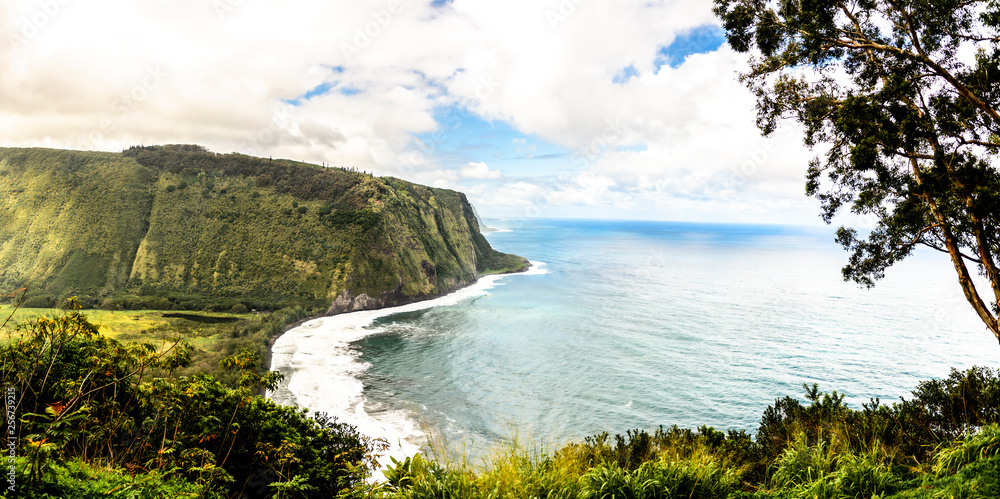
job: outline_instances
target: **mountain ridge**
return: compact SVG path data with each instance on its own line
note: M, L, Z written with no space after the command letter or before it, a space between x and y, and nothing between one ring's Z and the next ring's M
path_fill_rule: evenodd
M234 307L271 309L291 305L325 309L327 314L390 306L438 296L473 282L484 273L523 271L529 266L525 259L495 251L481 234L473 207L461 192L418 185L391 177L379 177L339 167L325 167L294 161L257 158L240 154L217 154L195 145L138 146L116 153L30 148L0 148L0 288L6 292L26 286L29 301L54 303L77 294L85 305L106 308L140 308L224 310Z

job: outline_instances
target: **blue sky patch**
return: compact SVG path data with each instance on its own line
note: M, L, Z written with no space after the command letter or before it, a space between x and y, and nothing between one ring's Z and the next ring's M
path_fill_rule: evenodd
M725 31L717 25L703 25L682 33L668 46L660 49L655 60L655 72L657 72L665 65L675 68L681 65L688 56L696 54L715 52L725 41Z
M434 114L439 127L436 132L414 135L421 142L416 147L430 162L444 168L458 168L472 162L484 162L493 170L501 169L507 176L531 176L548 175L559 171L570 151L534 136L522 133L505 121L488 121L459 106L450 106L437 109Z
M633 65L629 65L616 74L613 79L613 83L618 84L624 84L632 78L639 75L637 69Z
M293 99L284 99L283 102L297 107L310 100L316 97L328 94L334 90L338 93L347 96L352 96L361 93L363 89L351 87L338 87L339 82L324 82L320 84L301 95Z
M336 83L323 82L295 99L284 99L283 102L294 106L299 106L303 103L310 100L314 97L324 95L330 91L336 84Z

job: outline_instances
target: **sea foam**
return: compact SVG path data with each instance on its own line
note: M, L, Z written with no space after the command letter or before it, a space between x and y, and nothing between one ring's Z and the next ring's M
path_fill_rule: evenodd
M517 275L541 275L547 272L544 262L531 262L530 270L517 274L490 275L482 277L474 284L438 298L400 306L368 311L361 311L314 319L284 333L273 345L270 369L284 374L284 379L273 392L268 392L267 396L279 404L307 408L312 412L324 412L356 427L362 435L385 440L390 447L380 459L381 464L388 464L390 456L400 459L418 452L428 438L413 416L401 410L388 410L369 413L365 407L364 387L359 378L371 365L358 360L358 352L351 348L351 344L368 336L382 332L381 328L371 326L376 319L396 314L423 310L434 307L454 305L465 300L483 295L505 278Z

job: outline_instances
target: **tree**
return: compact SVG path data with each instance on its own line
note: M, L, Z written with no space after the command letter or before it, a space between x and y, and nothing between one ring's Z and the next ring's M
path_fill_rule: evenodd
M803 125L805 145L826 147L808 166L806 192L822 202L822 216L828 224L843 209L878 220L873 230L863 237L854 229L840 227L836 240L852 253L843 271L844 278L871 287L889 267L911 254L920 245L948 254L965 297L992 333L1000 340L1000 271L997 260L1000 213L1000 174L996 154L1000 148L1000 54L997 50L1000 2L955 0L858 0L854 1L806 0L715 0L715 13L722 19L732 49L751 54L749 69L739 77L757 96L758 126L765 135L773 134L781 120L791 119ZM976 270L989 284L978 287L971 274Z

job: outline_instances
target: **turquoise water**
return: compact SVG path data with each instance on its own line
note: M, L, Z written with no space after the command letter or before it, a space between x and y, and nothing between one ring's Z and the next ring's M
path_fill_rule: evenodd
M486 235L495 248L539 262L530 274L494 278L430 308L412 307L391 316L388 310L362 317L325 319L279 339L272 366L290 378L272 396L281 402L334 412L364 430L399 444L404 454L431 436L457 447L481 449L515 434L554 445L604 431L624 433L629 428L653 429L662 424L755 430L763 410L779 396L802 396L802 383L819 383L821 390L840 390L854 408L876 396L889 401L908 394L919 380L945 376L951 367L996 366L1000 348L964 301L945 255L921 253L899 265L872 291L841 281L840 268L847 259L829 229L638 222L534 220L487 222L504 230Z

